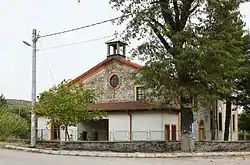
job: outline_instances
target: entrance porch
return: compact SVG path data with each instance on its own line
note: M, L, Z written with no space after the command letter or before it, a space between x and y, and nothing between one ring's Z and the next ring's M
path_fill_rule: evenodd
M100 119L102 120L92 121L88 121L79 123L77 127L79 140L88 141L108 141L109 139L109 120L107 119Z

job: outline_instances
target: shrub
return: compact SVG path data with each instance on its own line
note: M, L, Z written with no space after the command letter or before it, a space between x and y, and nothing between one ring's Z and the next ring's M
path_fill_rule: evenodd
M27 121L23 118L13 113L9 110L5 108L6 109L1 108L0 111L0 140L19 139L27 139L29 136L29 125Z

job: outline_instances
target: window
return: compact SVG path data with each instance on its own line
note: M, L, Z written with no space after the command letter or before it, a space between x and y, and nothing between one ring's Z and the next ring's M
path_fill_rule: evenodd
M119 85L119 77L116 75L112 75L110 78L109 82L112 87L115 88Z
M220 111L219 116L219 131L222 131L222 113Z
M176 141L176 125L171 125L171 131L172 135L171 133L172 137L171 135L172 139L170 140L175 141Z
M145 100L145 91L143 87L136 87L136 100Z
M165 125L165 139L166 141L170 141L170 125Z
M235 130L235 115L233 113L232 118L232 127L234 128L232 128L234 132Z

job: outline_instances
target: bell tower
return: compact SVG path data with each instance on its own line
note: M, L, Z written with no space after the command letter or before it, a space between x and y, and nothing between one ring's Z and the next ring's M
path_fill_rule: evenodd
M125 58L126 58L126 48L127 44L124 42L117 40L119 41L114 41L106 42L107 46L107 57L118 56Z

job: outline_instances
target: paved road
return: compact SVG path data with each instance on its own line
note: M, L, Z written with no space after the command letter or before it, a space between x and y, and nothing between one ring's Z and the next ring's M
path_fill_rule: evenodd
M83 157L71 156L49 155L33 153L28 153L19 151L5 150L0 150L0 165L58 165L83 165L81 164L90 165L146 165L250 165L250 158L225 158L221 159L217 158L201 159L202 158L186 159L133 159L111 158L99 158Z

